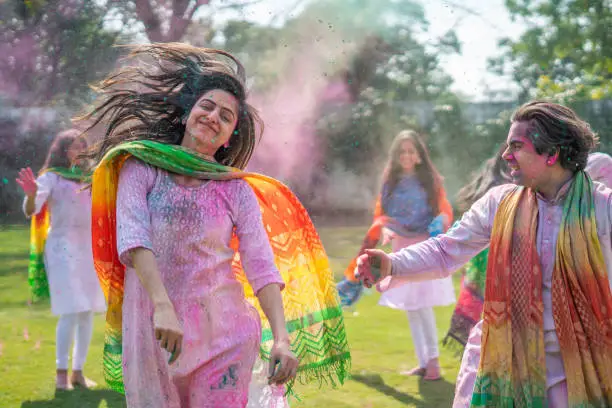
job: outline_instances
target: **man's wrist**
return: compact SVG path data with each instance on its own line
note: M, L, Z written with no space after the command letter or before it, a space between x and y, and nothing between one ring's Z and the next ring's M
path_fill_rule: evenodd
M393 276L394 272L393 260L392 255L389 255L388 260L389 260L388 269L387 274L388 272L388 276Z

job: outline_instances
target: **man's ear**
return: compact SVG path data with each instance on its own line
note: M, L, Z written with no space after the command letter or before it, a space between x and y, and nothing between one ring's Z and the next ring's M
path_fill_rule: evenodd
M558 161L560 153L560 149L556 147L549 149L548 155L547 164L552 166L553 165Z

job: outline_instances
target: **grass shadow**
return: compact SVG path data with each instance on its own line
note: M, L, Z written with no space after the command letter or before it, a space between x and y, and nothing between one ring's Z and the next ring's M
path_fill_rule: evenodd
M1 290L0 293L0 312L6 312L11 309L20 309L20 311L35 312L45 312L49 310L51 306L50 299L39 300L33 303L26 298L22 297L11 299L12 298L4 299L1 296Z
M22 403L21 408L55 408L59 407L82 408L98 408L104 400L108 408L126 408L126 404L124 395L110 390L92 390L76 389L71 391L56 391L54 398L49 400L27 401Z
M5 312L12 309L22 309L29 306L28 303L20 300L16 300L12 301L0 301L0 310L4 312Z
M17 261L27 261L29 258L29 253L21 251L17 252L6 252L0 253L0 262Z
M419 392L423 400L422 404L425 407L448 407L452 406L455 389L455 384L442 379L435 381L427 381L422 378L419 381ZM447 399L449 395L451 399Z
M369 387L404 404L410 404L416 407L426 408L427 407L431 407L431 405L424 405L422 401L409 394L400 391L386 384L379 374L368 374L364 375L358 374L352 374L351 379Z

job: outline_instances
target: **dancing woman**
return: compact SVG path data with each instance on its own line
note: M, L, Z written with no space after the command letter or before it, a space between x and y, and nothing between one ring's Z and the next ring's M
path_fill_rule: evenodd
M87 117L94 125L107 120L106 136L91 154L95 162L92 186L94 200L93 215L94 256L109 304L105 357L107 382L114 388L125 391L129 407L245 407L253 364L260 353L270 360L270 382L276 385L288 383L297 375L301 379L330 377L342 382L347 374L349 358L341 313L332 284L332 277L323 248L304 208L284 185L273 179L242 171L252 155L262 125L254 109L247 104L243 68L233 56L222 51L197 48L182 44L156 44L136 47L130 56L146 58L148 65L136 64L111 75L99 86L101 100Z

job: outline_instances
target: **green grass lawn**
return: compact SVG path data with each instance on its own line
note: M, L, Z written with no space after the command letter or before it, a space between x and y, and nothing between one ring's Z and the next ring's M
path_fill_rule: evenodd
M27 269L29 229L18 227L0 230L0 408L22 407L35 408L70 407L81 408L96 407L125 408L123 396L106 389L103 381L101 362L103 338L103 315L97 315L95 322L95 331L85 370L88 376L100 384L96 390L55 393L55 327L57 318L51 314L48 305L28 305ZM352 379L337 389L302 386L297 387L302 402L292 402L292 407L318 407L333 408L356 407L450 407L459 361L453 352L442 348L441 362L444 378L436 382L425 382L417 378L405 378L397 372L417 365L407 320L403 312L377 306L378 294L370 292L358 304L355 310L346 313L345 318L352 355ZM360 245L365 228L319 228L320 233L331 261L332 269L338 278ZM443 338L449 323L453 307L436 308L439 337Z

